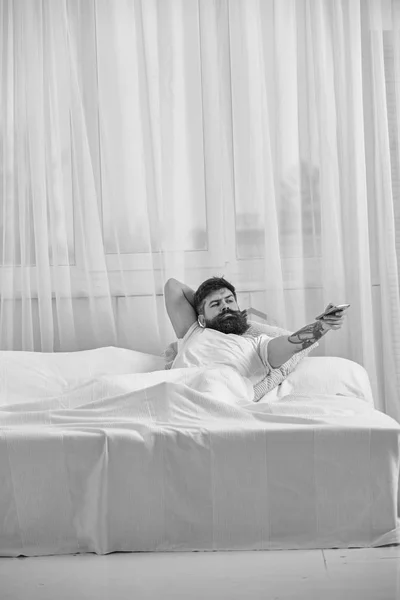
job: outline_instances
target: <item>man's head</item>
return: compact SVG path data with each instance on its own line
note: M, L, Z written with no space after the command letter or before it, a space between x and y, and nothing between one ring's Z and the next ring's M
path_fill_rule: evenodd
M198 315L198 321L201 326L211 328L224 333L230 333L241 335L246 332L249 327L246 310L240 311L237 302L236 292L234 286L223 278L214 277L203 282L195 293L194 298L195 309Z

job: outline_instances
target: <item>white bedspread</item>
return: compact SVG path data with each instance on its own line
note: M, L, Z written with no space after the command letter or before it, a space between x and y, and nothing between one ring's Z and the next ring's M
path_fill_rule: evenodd
M363 400L349 396L287 396L256 404L252 402L253 387L231 369L194 368L126 375L94 376L76 382L53 396L0 397L0 556L63 554L79 552L210 550L343 547L379 545L400 542L400 530L397 514L400 425Z

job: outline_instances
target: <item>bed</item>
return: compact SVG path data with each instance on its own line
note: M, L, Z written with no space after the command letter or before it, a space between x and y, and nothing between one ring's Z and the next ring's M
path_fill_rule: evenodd
M400 424L374 408L368 377L362 366L345 359L329 357L304 358L284 382L255 404L251 399L245 382L230 369L165 369L163 357L112 347L73 353L46 354L23 352L0 352L0 556L10 557L89 553L296 549L367 547L400 543L400 524L398 516L399 447Z

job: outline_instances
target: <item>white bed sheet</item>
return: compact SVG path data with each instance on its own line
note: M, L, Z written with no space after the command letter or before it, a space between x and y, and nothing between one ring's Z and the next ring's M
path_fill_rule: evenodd
M2 397L0 417L0 556L33 556L93 552L103 554L119 551L248 550L362 547L400 543L400 530L397 507L400 425L359 398L348 396L291 396L254 404L251 386L231 369L201 369L195 368L128 375L92 376L52 396Z

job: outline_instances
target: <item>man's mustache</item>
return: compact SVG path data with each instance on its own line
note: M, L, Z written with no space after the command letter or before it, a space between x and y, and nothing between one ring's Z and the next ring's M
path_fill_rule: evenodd
M228 309L224 311L219 315L215 318L222 318L228 314L232 315L238 318L243 317L247 317L247 310L245 309L241 311L239 310L234 310Z

